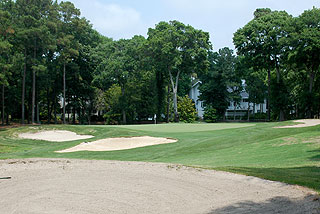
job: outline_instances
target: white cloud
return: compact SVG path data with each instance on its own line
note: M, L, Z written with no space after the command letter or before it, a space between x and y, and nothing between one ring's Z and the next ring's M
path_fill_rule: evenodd
M178 20L186 24L189 24L198 29L201 29L210 33L211 40L214 46L214 50L227 46L233 48L232 39L234 32L253 18L253 13L256 8L261 8L268 7L274 10L285 10L290 14L296 16L302 13L304 9L309 9L313 6L320 7L320 0L224 0L156 0L152 1L148 0L68 0L75 4L75 6L81 10L82 16L86 17L101 34L115 39L126 38L130 38L135 35L142 35L146 36L148 29L161 21Z
M142 31L147 31L147 27L145 27L141 18L141 14L136 10L132 8L126 7L121 6L117 4L103 4L101 1L95 0L86 1L88 0L71 0L75 5L75 6L81 10L81 16L85 17L92 23L94 28L98 30L103 35L116 39L125 38L129 38L136 34L141 34Z
M182 11L190 13L200 13L215 12L213 11L224 9L224 10L236 8L240 9L246 7L248 2L249 1L237 0L226 0L222 1L208 0L163 0L163 2L169 7L173 7L175 10Z
M190 24L195 27L209 32L215 51L225 46L234 48L232 41L233 33L250 21L253 17L253 12L258 8L270 8L273 10L285 10L290 14L297 16L303 12L304 10L312 8L312 6L320 7L320 0L239 0L163 0L161 1L166 7L167 13L174 14L173 18L181 21L185 23Z

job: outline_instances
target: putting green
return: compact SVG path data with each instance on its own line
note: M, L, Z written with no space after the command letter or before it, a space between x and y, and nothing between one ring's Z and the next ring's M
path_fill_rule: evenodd
M154 125L156 124L148 125L127 125L117 126L115 127L130 129L141 131L161 132L170 133L195 132L208 131L221 130L226 129L239 128L255 126L257 124L239 123L214 123L210 124L202 123L196 123L190 124L180 123L178 124L160 124Z

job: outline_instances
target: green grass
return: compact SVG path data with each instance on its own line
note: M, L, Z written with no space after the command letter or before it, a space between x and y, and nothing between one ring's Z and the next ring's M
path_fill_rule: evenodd
M255 176L267 179L305 186L320 192L320 126L284 129L275 129L274 126L293 124L289 121L281 123L246 123L184 124L143 125L121 126L74 126L70 125L30 126L8 129L0 129L0 159L25 158L37 157L48 158L71 158L140 161L175 163L204 168L221 170ZM96 136L88 141L110 137L123 136L142 136L169 137L179 139L177 143L152 146L127 150L107 152L90 152L86 151L69 153L55 153L54 151L65 149L76 145L84 141L61 142L63 143L21 139L17 138L18 133L33 131L37 131L41 129L61 129L73 131L79 134L90 134Z

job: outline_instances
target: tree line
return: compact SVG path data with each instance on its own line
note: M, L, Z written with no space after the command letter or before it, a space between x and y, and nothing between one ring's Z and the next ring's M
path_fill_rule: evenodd
M193 121L184 117L192 106L185 96L191 88L192 80L197 79L202 80L201 97L207 109L214 109L215 115L222 119L230 100L238 102L242 86L241 81L245 79L251 103L259 103L267 97L269 106L269 117L284 119L293 114L297 117L312 117L319 112L320 95L319 80L319 59L318 42L320 13L317 8L306 11L299 17L293 17L284 12L272 11L268 9L257 10L252 21L235 33L234 42L238 56L228 47L213 53L208 33L177 21L161 22L149 29L147 38L140 36L116 41L98 33L86 18L81 17L80 11L70 2L60 2L49 0L0 0L0 58L1 114L2 124L12 121L24 123L74 123L89 124L93 121L104 121L110 124L123 124L144 121L156 114L159 121ZM195 111L190 111L193 116Z
M208 71L203 73L200 77L203 85L199 88L202 93L201 97L208 109L215 109L217 117L221 119L224 117L229 101L235 102L235 106L239 104L241 100L240 92L245 89L249 94L248 102L254 106L267 100L267 114L265 118L269 120L283 120L297 118L312 118L320 116L320 78L319 74L320 56L320 9L313 7L312 9L304 11L300 16L294 17L283 11L273 11L267 8L257 9L254 13L254 18L244 26L234 33L233 41L235 46L237 55L230 48L224 48L214 53L209 53L209 60L211 63ZM245 79L245 85L241 81Z
M294 17L283 11L272 11L269 9L257 9L254 13L254 19L236 32L233 39L236 48L240 59L248 72L247 76L261 76L267 87L268 113L268 118L276 118L280 120L284 120L291 117L310 118L320 114L320 79L319 75L320 53L320 9L314 8L304 11L299 17Z

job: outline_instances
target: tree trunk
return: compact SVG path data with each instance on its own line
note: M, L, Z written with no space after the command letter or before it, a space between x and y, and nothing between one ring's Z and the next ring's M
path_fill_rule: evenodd
M6 124L5 123L5 104L4 106L5 98L4 94L5 92L5 87L3 83L2 88L2 125Z
M9 114L7 112L6 117L6 125L10 125L9 120Z
M168 83L168 87L167 102L167 115L166 122L169 123L170 117L169 113L170 115L170 83Z
M309 75L309 87L310 101L310 105L308 111L308 118L313 118L313 97L314 99L312 92L313 94L313 86L314 82L315 74L313 70L313 68Z
M253 118L255 121L255 113L256 107L256 103L253 103Z
M35 101L36 105L35 103L36 107L36 120L39 125L40 123L40 114L39 116L40 111L39 106L40 108L39 101L39 85L37 81L36 84L36 97Z
M78 116L78 124L82 124L82 117L80 104L78 110L77 108Z
M122 107L122 115L123 119L122 117L123 121L123 124L126 124L127 123L126 116L126 112L123 106ZM124 88L122 85L121 90L122 98L124 98L125 92Z
M279 118L279 121L284 121L285 119L285 114L283 109L282 108L282 104L281 106ZM280 82L280 72L277 68L277 84L281 83Z
M54 123L57 124L57 112L56 105L57 99L56 101L56 97L55 95L54 102Z
M284 121L285 119L284 112L281 108L280 112L279 121Z
M65 108L66 92L66 64L64 61L63 68L63 124L66 124L65 117Z
M236 120L236 102L234 102L234 115L232 116L234 116L233 120Z
M92 108L90 103L90 105L88 111L88 125L91 125L91 118ZM89 102L91 103L93 102Z
M269 122L271 119L271 114L270 103L270 99L271 87L270 89L271 85L270 86L271 82L271 72L269 67L268 70L268 90L267 103L268 119Z
M67 122L68 120L68 124L70 124L70 108L69 106L67 113L68 117Z
M250 120L250 103L248 101L248 118L247 119L249 123Z
M313 86L315 74L313 70L312 70L309 75L309 93L312 93L313 89Z
M276 70L277 80L278 85L280 82L280 70L278 66L276 66Z
M82 117L81 124L84 124L85 123L84 118L85 118L85 114L86 110L85 107L82 107L81 109Z
M48 111L47 119L47 123L50 124L50 118L51 120L50 116L50 112L51 110L50 106L49 91L49 86L48 85L50 84L47 84L48 88L47 86L47 113Z
M179 122L179 118L177 106L177 88L174 88L173 91L173 96L174 110L175 122Z
M179 118L177 106L177 97L178 83L179 79L180 71L178 71L175 81L175 83L174 83L172 74L170 69L169 68L170 83L171 81L173 96L174 109L174 113L175 119L174 117L175 122L179 122Z
M52 116L52 114L54 106L54 102L52 102L49 113L48 112L48 116L49 120L48 118L48 123L51 124Z
M25 87L26 73L27 59L26 52L26 48L24 53L25 59L25 61L23 71L22 86L22 90L21 107L22 111L21 111L22 113L21 124L24 124L25 120Z
M33 71L33 79L32 94L32 108L31 106L32 110L32 117L31 119L33 125L35 122L34 118L35 120L35 89L36 73L34 69Z
M35 106L36 86L35 88L36 84L36 71L37 70L33 69L33 73L32 77L33 81L32 92L32 116L31 121L32 119L32 124L36 123L35 122ZM35 38L34 45L34 60L36 60L36 40Z
M73 122L71 123L75 124L76 114L76 110L74 105L72 111L73 109Z
M40 124L40 118L39 114L40 112L39 108L39 104L37 101L37 106L36 104L37 108L37 113L36 111L37 118L37 123Z

